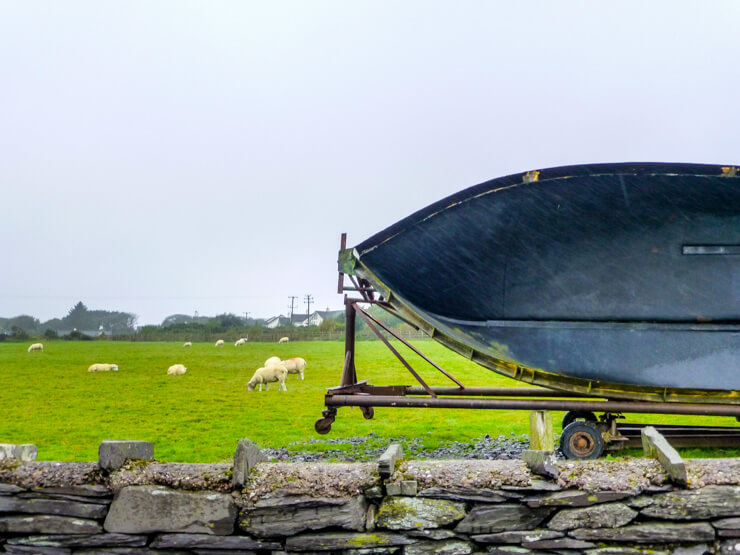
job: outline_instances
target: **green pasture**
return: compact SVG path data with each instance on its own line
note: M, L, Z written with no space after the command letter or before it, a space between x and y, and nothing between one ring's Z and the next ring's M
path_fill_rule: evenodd
M527 411L502 411L389 408L376 408L374 420L365 420L358 408L341 408L328 436L316 434L313 424L321 415L325 390L339 383L343 359L343 342L250 343L237 349L231 342L217 349L212 343L194 343L192 348L182 348L182 343L97 341L82 342L44 341L44 352L27 353L28 343L0 343L0 443L32 443L38 446L40 460L96 461L98 444L105 439L147 440L155 443L155 457L160 461L215 462L231 460L238 440L246 437L264 447L281 447L298 442L291 449L322 450L322 444L309 444L302 447L300 443L318 439L363 436L373 431L381 440L420 438L430 449L450 440L467 441L486 435L525 435L528 431ZM358 378L377 385L414 384L413 378L380 341L358 341L356 359ZM514 386L523 385L484 369L430 340L416 343L434 361L458 377L467 386ZM306 358L308 364L304 382L296 375L289 376L285 393L272 384L269 391L247 392L246 384L254 371L270 356ZM730 425L736 421L727 418L630 415L630 421ZM450 381L400 344L395 345L431 385L451 385ZM88 373L86 368L92 363L116 363L119 372ZM167 367L180 362L189 369L184 376L167 376ZM563 413L553 413L557 433Z

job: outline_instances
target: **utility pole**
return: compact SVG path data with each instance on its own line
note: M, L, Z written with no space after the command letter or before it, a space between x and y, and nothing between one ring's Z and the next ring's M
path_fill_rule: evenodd
M308 325L310 325L310 313L311 315L310 308L311 304L313 301L313 297L309 294L308 293L305 297L305 302L307 305L307 311Z
M291 302L290 307L290 319L291 327L293 324L293 318L294 306L295 300L299 297L295 296L291 296L287 297L289 298Z
M248 321L250 312L246 311L245 312L245 325L248 325Z

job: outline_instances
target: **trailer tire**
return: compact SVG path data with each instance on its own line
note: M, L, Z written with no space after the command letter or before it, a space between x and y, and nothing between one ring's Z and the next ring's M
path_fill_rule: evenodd
M575 459L586 460L599 458L604 452L605 443L600 431L593 423L577 421L568 425L563 431L560 438L560 450L567 459Z
M578 420L584 420L590 422L597 422L597 417L593 412L585 410L576 410L572 411L568 411L564 416L562 422L562 427L563 431L569 424Z
M334 418L328 417L318 419L315 423L315 431L320 434L324 435L330 432L332 423L334 422Z

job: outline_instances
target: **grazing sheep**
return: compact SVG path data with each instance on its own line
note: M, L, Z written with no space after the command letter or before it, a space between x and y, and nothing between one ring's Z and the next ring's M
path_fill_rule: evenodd
M277 364L282 364L282 360L278 357L274 356L269 358L265 361L264 366L266 367Z
M239 338L235 343L235 347L237 347L245 344L247 340L244 338Z
M288 343L289 341L289 337L281 337L278 341L278 343Z
M107 364L97 363L92 365L88 368L88 372L93 372L114 371L118 371L118 364Z
M286 368L289 374L300 374L301 380L305 379L304 378L304 371L307 365L306 361L302 358L296 357L297 358L292 358L282 361L283 364Z
M169 375L181 375L185 373L186 373L187 369L184 365L180 364L176 364L171 366L170 366L167 371L168 376Z
M224 345L224 341L221 339L220 339L216 341L215 346L217 347L222 346Z
M183 344L183 347L192 347L192 342L188 341Z
M33 343L35 344L31 344L28 348L28 352L37 351L42 351L43 353L43 344L41 343Z
M287 375L287 369L282 365L272 365L272 366L257 369L251 379L247 384L248 390L253 391L256 385L259 385L259 391L262 391L262 384L264 384L267 391L268 387L268 382L279 382L280 385L279 390L287 391L285 383Z

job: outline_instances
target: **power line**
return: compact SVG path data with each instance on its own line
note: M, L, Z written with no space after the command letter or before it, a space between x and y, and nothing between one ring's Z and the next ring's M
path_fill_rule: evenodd
M305 303L307 304L307 311L308 325L310 325L310 315L311 313L310 308L311 304L313 301L313 297L309 294L307 294L304 299L305 299Z
M295 296L289 296L290 302L291 300L290 307L290 321L291 327L293 324L293 320L294 306L295 300L299 297Z

